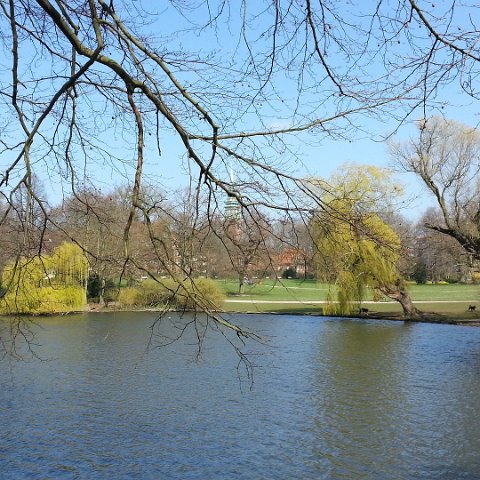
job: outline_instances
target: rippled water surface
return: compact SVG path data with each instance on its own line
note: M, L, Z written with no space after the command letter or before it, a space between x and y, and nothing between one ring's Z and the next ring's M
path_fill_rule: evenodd
M426 479L480 479L480 328L287 316L240 316L236 320L263 334L270 345L252 345L250 358L257 366L252 390L247 380L239 381L236 368L238 360L229 344L218 334L209 334L198 362L192 335L168 348L147 350L153 314L94 314L39 320L36 340L42 345L35 349L43 360L25 357L25 361L2 360L0 375L0 479L10 479L251 479Z

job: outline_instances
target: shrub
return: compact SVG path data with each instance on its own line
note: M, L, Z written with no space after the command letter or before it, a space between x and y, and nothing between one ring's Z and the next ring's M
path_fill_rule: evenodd
M141 306L142 304L141 292L136 288L130 287L120 289L117 299L121 306L126 307L132 307Z
M107 305L111 301L116 301L118 296L118 285L111 279L103 278L96 273L92 273L88 278L87 287L87 297L90 301L99 302L100 300L100 296L103 289L103 299Z
M478 272L473 272L471 275L471 280L473 284L479 284L480 282L480 273Z
M149 279L142 282L138 289L140 293L142 306L154 307L167 304L173 294L175 287L175 283L171 280L164 280L158 281L151 279Z
M166 305L174 295L176 283L171 280L156 281L152 279L143 281L138 287L128 287L120 289L118 296L118 302L125 307L156 307Z
M201 278L189 282L185 282L179 285L176 293L173 298L173 302L176 307L180 309L188 309L199 308L213 310L219 309L223 303L224 295L214 281L206 278Z
M163 279L158 281L152 280L146 280L137 287L134 288L130 287L121 289L118 296L118 302L124 307L156 307L165 306L180 310L187 309L200 308L214 310L220 308L223 302L224 295L215 282L209 279L201 278L188 282L177 282L171 279Z
M418 284L426 284L427 282L428 277L428 273L426 264L422 261L420 261L416 263L412 276L412 279Z
M282 278L287 279L296 279L297 277L297 273L295 268L293 267L289 267L282 272Z
M94 299L98 298L101 288L101 282L102 284L100 277L95 273L89 276L87 283L87 298L90 299Z
M105 288L103 298L106 305L108 306L108 303L117 301L118 300L119 290L120 289L115 286Z

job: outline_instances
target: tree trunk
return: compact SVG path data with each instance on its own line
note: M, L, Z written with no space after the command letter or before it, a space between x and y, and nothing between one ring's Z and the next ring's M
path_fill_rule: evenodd
M379 289L383 294L392 299L400 303L402 307L403 311L403 316L407 319L416 320L421 318L421 312L414 306L412 301L408 293L403 285L397 283L393 285L384 286Z
M238 294L241 295L244 293L245 275L242 273L243 274L239 274L239 289Z
M108 306L106 301L105 300L105 290L106 282L104 278L102 277L100 282L100 286L98 294L98 302L99 304L103 304L104 306Z

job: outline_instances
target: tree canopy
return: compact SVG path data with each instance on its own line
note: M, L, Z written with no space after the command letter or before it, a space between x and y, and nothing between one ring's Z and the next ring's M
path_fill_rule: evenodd
M44 207L46 200L35 188L33 178L36 172L47 171L54 184L61 183L67 193L98 182L98 166L107 177L113 170L128 178L131 190L130 211L125 219L124 239L127 260L131 220L135 213L149 217L140 193L145 174L182 150L198 188L208 192L211 210L221 208L226 193L251 210L258 204L287 209L302 208L291 201L291 193L302 187L292 168L297 148L293 136L307 134L302 139L347 138L357 130L363 131L365 117L393 118L397 126L420 108L425 110L445 104L452 96L441 97L442 87L453 87L476 99L479 51L474 3L419 4L414 0L401 0L376 4L321 1L315 4L311 2L197 2L170 0L157 12L152 2L123 0L55 0L3 0L1 4L2 55L5 67L0 78L3 157L5 161L0 187L6 200L23 187L31 202ZM238 175L234 185L227 171L232 165ZM179 147L172 156L172 142Z
M69 312L82 310L86 303L86 283L88 276L88 262L81 248L74 244L66 242L54 250L52 255L37 256L33 258L21 258L6 265L2 273L1 284L6 289L6 293L0 300L0 312L5 313L25 313L36 314L62 312Z
M369 166L365 167L350 165L341 168L341 175L334 174L329 182L320 182L319 187L324 191L325 201L331 213L327 214L323 213L313 220L312 232L317 249L316 262L319 275L335 284L338 304L330 307L335 313L350 314L365 297L368 287L400 302L405 315L409 318L415 317L417 312L410 300L397 266L401 250L400 239L394 231L380 216L380 204L400 191L400 187L390 180L388 171Z
M460 123L438 117L433 117L418 123L418 136L407 141L391 144L391 153L394 160L399 167L418 176L436 201L440 214L431 221L427 220L425 225L429 228L454 238L467 252L477 259L480 259L480 134L477 130Z

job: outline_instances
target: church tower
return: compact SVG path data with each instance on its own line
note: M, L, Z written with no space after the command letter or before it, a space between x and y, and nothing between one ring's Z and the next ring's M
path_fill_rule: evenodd
M241 207L237 199L234 195L228 195L228 196L225 202L224 211L224 216L226 220L233 221L238 221L241 217ZM231 189L237 194L237 186L235 183L235 177L233 168L230 163L229 174Z

